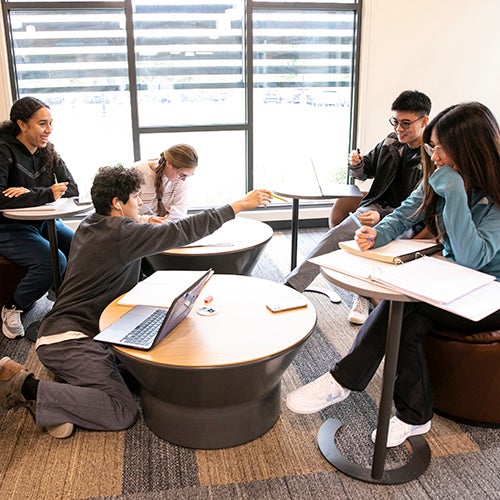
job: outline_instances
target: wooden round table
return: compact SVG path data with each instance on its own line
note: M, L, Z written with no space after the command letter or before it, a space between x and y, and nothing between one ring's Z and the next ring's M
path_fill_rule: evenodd
M219 274L238 274L249 275L255 266L266 245L273 235L272 227L259 221L242 217L238 217L223 224L221 228L210 235L190 245L169 250L146 258L153 271L164 270L204 270L212 268Z
M312 332L316 322L316 311L310 302L304 308L276 313L269 312L265 303L271 299L302 297L297 291L274 282L254 277L216 274L211 278L188 317L156 347L147 352L114 346L117 356L137 379L141 387L145 423L156 435L175 444L191 448L209 449L230 447L250 441L260 436L273 426L280 414L280 394L281 376L290 364L300 347ZM131 308L117 305L117 299L106 308L101 317L100 326L102 330ZM220 312L210 316L201 316L197 311L208 294L214 297L211 305Z

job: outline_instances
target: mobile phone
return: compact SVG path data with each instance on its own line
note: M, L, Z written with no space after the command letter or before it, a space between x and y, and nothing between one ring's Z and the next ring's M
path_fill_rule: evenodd
M273 300L268 302L266 306L270 311L275 312L280 312L300 308L305 307L309 304L306 298L300 297L295 297L293 298L285 298Z

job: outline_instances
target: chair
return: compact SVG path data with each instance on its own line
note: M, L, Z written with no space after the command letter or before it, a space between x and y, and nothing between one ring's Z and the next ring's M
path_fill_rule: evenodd
M475 334L467 334L446 330L437 330L423 338L423 345L426 357L433 390L433 402L435 411L439 414L466 423L496 427L500 425L500 330L483 332Z
M25 272L22 268L14 264L0 255L0 307L2 307L5 303L11 297L17 286L23 277Z

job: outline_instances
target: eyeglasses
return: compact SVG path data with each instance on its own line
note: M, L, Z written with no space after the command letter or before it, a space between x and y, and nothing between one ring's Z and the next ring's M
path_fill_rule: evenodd
M442 149L442 147L440 146L431 146L430 144L424 143L424 145L423 146L425 151L429 157L433 157L432 156L437 149Z
M177 176L179 180L184 180L189 177L193 176L195 174L188 174L182 173L178 171L176 171Z
M400 126L405 130L409 129L410 126L414 123L422 119L426 115L423 115L418 118L412 121L408 120L402 120L400 121L393 117L389 118L389 123L396 129L399 125Z

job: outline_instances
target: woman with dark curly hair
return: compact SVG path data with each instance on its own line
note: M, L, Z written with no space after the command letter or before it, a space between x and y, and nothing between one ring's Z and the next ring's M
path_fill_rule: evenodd
M0 126L0 210L12 209L37 206L54 201L61 197L78 196L78 188L64 162L49 141L49 137L52 131L52 116L48 106L34 97L23 97L13 104L10 111L10 119L3 122ZM1 309L2 333L7 337L12 339L24 336L24 330L21 320L21 313L29 308L48 291L52 284L52 276L50 250L46 221L20 221L7 218L0 214L0 254L13 263L26 269L26 274L17 287L13 295ZM59 256L61 267L61 273L65 270L73 232L60 221L56 219L56 228L59 246Z

